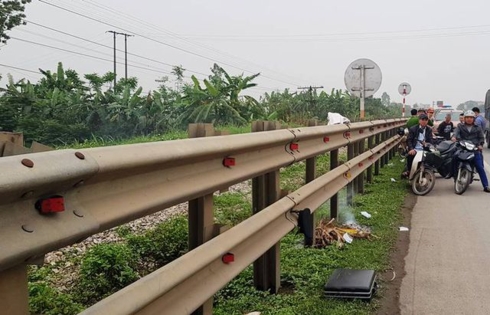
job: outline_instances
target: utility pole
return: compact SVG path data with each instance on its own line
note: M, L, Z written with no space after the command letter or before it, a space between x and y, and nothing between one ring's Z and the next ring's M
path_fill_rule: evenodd
M130 37L135 36L133 35L127 34L114 31L110 30L112 31L108 31L108 32L113 34L114 40L114 86L115 86L117 81L116 78L117 77L116 72L116 37L117 35L121 35L124 36L125 42L125 79L127 80L128 75L127 62L127 38Z
M314 102L313 97L313 90L315 90L315 93L317 89L322 89L325 87L321 86L311 86L307 87L299 87L296 89L304 90L308 90L309 96L310 109L312 107Z
M116 67L116 38L117 32L113 31L106 31L113 34L114 48L113 52L114 56L114 85L113 89L115 89L116 84L117 80Z
M127 38L130 37L134 36L135 35L131 35L124 33L119 33L119 34L124 36L125 42L125 79L127 80L128 75L127 58Z

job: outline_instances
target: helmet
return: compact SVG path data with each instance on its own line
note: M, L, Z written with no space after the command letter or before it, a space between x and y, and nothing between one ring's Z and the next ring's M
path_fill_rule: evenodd
M473 118L475 117L475 113L471 110L469 110L464 113L464 117L473 117Z

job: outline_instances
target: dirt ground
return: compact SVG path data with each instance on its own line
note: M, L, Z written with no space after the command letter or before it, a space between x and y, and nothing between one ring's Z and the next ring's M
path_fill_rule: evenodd
M377 314L380 315L391 315L400 314L400 307L399 300L401 283L405 273L404 269L405 257L408 253L409 239L409 232L399 232L395 250L392 253L390 259L390 264L392 269L386 271L380 276L381 280L382 291L381 306ZM401 226L410 228L411 214L417 200L416 196L412 194L408 194L402 209L403 219Z

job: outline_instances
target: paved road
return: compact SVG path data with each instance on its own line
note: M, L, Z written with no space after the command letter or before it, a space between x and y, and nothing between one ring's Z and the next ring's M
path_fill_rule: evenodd
M411 223L409 252L405 259L405 275L402 281L400 296L401 313L421 315L440 314L490 314L490 194L484 193L480 182L474 182L462 196L454 194L452 180L438 178L433 191L427 196L419 197L413 210ZM486 175L490 178L490 149L484 149Z
M484 168L490 167L490 149L487 149L485 145L485 147L483 153L485 162L488 164L484 166L486 167Z

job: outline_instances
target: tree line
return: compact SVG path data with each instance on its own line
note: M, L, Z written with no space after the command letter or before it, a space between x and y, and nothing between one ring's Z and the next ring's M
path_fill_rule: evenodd
M358 117L359 107L359 100L341 90L324 91L318 92L313 90L297 92L288 89L263 94L257 99L243 93L257 85L254 81L260 74L249 75L230 75L223 68L216 64L210 69L211 74L202 81L193 76L191 82L183 81L185 69L179 66L174 67L172 81L167 77L162 78L158 88L145 94L135 78L121 79L114 85L114 74L110 72L103 75L93 74L79 75L75 70L65 70L60 62L55 72L39 69L43 77L35 83L25 79L16 81L9 74L7 87L0 88L0 130L23 132L27 142L34 141L52 145L69 144L75 141L81 142L92 137L109 137L122 139L138 136L160 134L176 130L185 130L188 124L197 122L212 123L216 126L235 125L245 125L254 120L276 120L288 123L304 124L309 118L327 122L328 112L337 112L355 121ZM368 98L365 106L367 119L400 117L401 109L397 104L383 105L380 99Z

